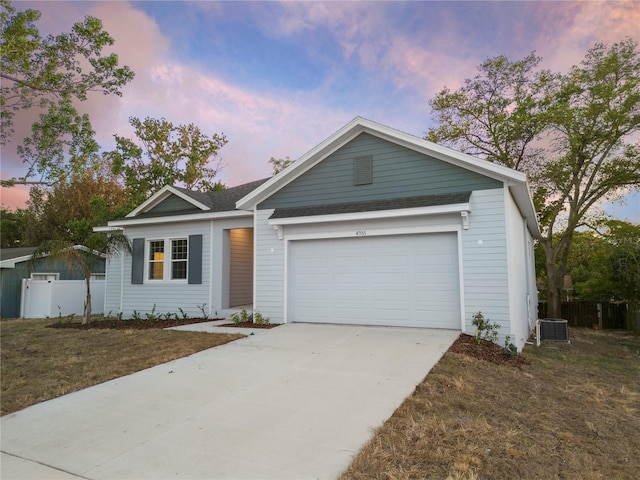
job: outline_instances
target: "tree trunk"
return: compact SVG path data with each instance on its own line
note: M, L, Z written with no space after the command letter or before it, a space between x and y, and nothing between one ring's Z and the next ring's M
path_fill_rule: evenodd
M91 314L91 299L90 284L90 280L86 279L87 294L86 295L86 302L85 306L83 319L82 324L87 324L90 322Z
M559 267L556 263L556 253L550 240L545 239L541 242L545 251L546 257L546 275L547 297L547 313L550 318L561 318L561 296L562 282L564 271L560 271Z

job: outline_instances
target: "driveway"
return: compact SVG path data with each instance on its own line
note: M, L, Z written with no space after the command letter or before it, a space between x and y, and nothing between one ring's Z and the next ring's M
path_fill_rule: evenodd
M447 330L298 324L291 324L268 330L256 330L256 335L48 401L1 418L1 479L100 479L335 478L350 465L350 460L422 380L460 333Z

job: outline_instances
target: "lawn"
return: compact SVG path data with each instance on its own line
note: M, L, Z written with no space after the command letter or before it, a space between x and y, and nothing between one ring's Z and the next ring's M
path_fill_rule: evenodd
M482 353L479 358L474 354L448 352L355 458L341 479L378 478L481 479L637 479L640 466L640 337L627 332L571 329L571 345L547 344L539 348L528 345L519 362L504 362L502 358ZM158 330L82 330L45 328L50 321L17 320L0 322L2 358L1 370L2 416L32 404L231 341L241 336Z
M163 330L159 329L141 330L126 329L122 330L96 329L84 330L46 328L53 320L2 320L0 324L1 372L0 383L1 391L0 414L4 415L21 409L33 404L56 397L119 377L206 349L227 343L244 336Z
M463 354L447 352L426 378L353 460L352 465L342 476L342 480L363 478L496 479L637 479L640 473L640 337L627 332L570 329L571 344L546 344L541 347L527 346L523 355L531 364L514 366L498 365Z

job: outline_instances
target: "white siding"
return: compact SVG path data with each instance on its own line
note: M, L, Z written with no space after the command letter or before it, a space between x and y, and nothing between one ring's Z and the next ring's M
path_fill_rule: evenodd
M500 334L510 331L510 318L506 227L504 197L504 189L473 191L470 201L469 229L462 232L464 293L466 333L474 334L475 328L471 323L473 313L480 311L493 322L500 324Z
M163 224L127 227L124 232L130 239L139 238L151 239L180 238L199 234L203 235L202 250L202 284L189 284L185 281L173 281L149 282L145 277L144 284L131 284L131 255L127 254L111 259L108 268L107 277L106 312L117 313L121 308L124 318L131 318L135 310L142 316L152 311L155 305L155 314L178 313L180 308L192 317L202 316L202 310L197 306L203 306L210 316L221 316L228 303L228 245L225 246L225 231L235 228L249 228L253 225L251 217L233 219L167 223ZM123 283L120 289L120 264L122 260L123 266Z
M535 265L533 247L533 239L520 212L508 190L505 194L508 215L507 220L509 263L509 281L511 305L511 340L521 351L535 324L537 317L537 288L535 282Z
M106 263L105 290L104 309L105 315L116 315L120 312L121 306L120 302L122 281L121 283L123 258L125 254L122 254L117 256L113 256L107 259Z
M272 209L256 210L256 220L254 229L255 257L255 275L254 310L269 318L271 323L284 323L285 290L284 285L285 254L284 249L285 242L278 239L276 231L268 223L269 216L273 213Z

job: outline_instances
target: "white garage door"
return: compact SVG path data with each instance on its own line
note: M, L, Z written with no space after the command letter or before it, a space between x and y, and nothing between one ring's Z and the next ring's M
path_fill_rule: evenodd
M399 235L294 241L289 243L288 284L288 315L291 322L338 323L460 329L460 309L456 233L437 233L431 234Z

